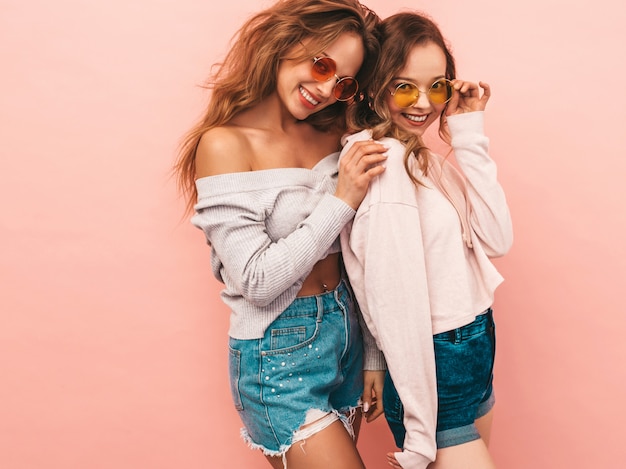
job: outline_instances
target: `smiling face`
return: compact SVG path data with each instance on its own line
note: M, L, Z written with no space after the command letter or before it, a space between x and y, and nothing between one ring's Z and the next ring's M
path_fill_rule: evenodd
M336 64L335 78L334 74L328 81L316 81L312 74L313 57L298 61L294 60L285 60L281 62L278 70L277 89L278 95L286 108L296 119L302 120L313 114L338 101L333 92L338 77L356 77L364 58L364 50L362 39L355 33L344 33L317 57L331 57Z
M397 126L417 136L422 136L428 127L439 118L446 105L442 104L433 104L428 97L428 90L435 81L446 76L446 57L443 50L436 44L430 42L425 44L415 45L408 54L406 63L392 81L385 99L390 112L391 118ZM416 84L420 91L417 101L411 107L400 107L396 102L392 94L398 85L409 83Z

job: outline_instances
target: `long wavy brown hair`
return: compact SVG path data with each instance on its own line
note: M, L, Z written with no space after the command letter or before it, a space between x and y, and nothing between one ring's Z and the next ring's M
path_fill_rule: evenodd
M255 106L276 90L278 65L282 59L305 59L309 54L321 52L346 32L356 33L362 37L365 52L364 61L356 77L361 87L368 86L379 56L379 44L374 32L380 20L376 14L356 0L279 0L272 6L252 16L236 33L231 41L232 45L223 62L215 65L205 87L211 91L210 100L203 117L183 138L174 168L179 188L187 200L187 211L191 211L197 197L195 162L196 149L203 134L210 129L224 125L245 109ZM334 131L340 134L346 129L346 102L336 102L304 120L320 131ZM285 56L306 39L308 50L301 57Z
M443 50L446 60L445 77L451 80L456 77L455 62L448 45L436 23L423 13L413 12L401 12L387 18L380 23L377 30L381 46L380 61L375 74L368 89L363 90L365 99L350 108L348 112L348 123L353 131L372 129L373 138L391 137L402 141L406 147L404 162L405 168L412 181L417 185L422 185L410 169L410 159L413 154L423 175L428 174L430 152L421 138L401 129L392 121L386 98L390 85L404 67L413 46L434 43ZM446 143L450 142L445 121L445 107L440 118L439 135Z

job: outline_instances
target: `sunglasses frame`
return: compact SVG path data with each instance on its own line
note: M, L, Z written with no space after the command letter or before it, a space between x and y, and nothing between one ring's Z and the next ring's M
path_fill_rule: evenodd
M453 92L452 81L444 77L443 77L436 80L432 83L427 91L420 90L418 86L411 82L407 81L403 81L394 87L393 91L390 91L396 105L401 108L408 108L414 106L418 101L421 93L425 93L431 103L439 105L448 103L452 98ZM397 101L396 94L399 88L407 85L411 85L417 92L415 96L413 101L408 105L404 106L400 105ZM441 82L445 82L450 90L450 94L448 98L443 102L439 103L432 101L431 96L432 87Z
M359 88L359 84L357 79L351 76L343 77L339 77L336 73L336 61L330 57L323 56L321 57L313 57L312 72L312 76L315 81L322 83L331 80L334 76L336 82L333 88L333 94L337 100L343 102L348 101L354 98L358 92ZM355 87L354 93L347 97L343 98L337 95L337 85L347 80L353 80ZM328 78L323 79L320 74L315 72L315 65L322 60L329 62L332 66L327 68L329 69ZM319 80L316 75L320 76Z

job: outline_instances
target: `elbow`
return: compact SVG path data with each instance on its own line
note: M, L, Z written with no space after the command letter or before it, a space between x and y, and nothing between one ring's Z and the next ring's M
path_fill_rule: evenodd
M276 288L273 288L274 282L269 281L265 276L251 275L243 277L239 290L243 298L252 305L259 307L266 307L274 301L281 292L276 292Z
M489 229L483 230L476 230L475 232L487 256L493 258L502 257L510 251L513 241L513 229L511 220L507 213L507 216L495 218Z
M501 257L507 254L510 250L512 246L513 241L513 237L511 232L506 233L502 233L497 239L492 239L487 243L483 243L485 251L488 257L494 258Z
M489 258L497 258L502 257L508 253L510 249L510 247L507 248L502 246L502 247L484 249L486 253Z
M241 291L244 299L249 303L255 306L260 307L266 307L270 304L275 300L276 296L269 294L266 289L262 289L257 287L244 287Z
M294 285L293 277L294 277L293 269L283 263L280 265L273 265L263 259L259 259L248 263L240 273L239 290L244 299L253 305L259 307L267 307Z

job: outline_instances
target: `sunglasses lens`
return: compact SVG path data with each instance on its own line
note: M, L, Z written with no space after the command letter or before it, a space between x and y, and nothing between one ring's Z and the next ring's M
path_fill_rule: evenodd
M430 101L434 104L443 104L447 102L451 99L452 95L452 85L450 81L446 79L440 79L433 83L429 91L429 97Z
M333 78L336 78L336 64L334 60L329 57L323 57L319 58L314 58L314 59L311 71L312 77L319 82L325 82ZM333 90L335 98L340 101L347 101L354 97L358 90L358 83L356 79L351 77L345 77L338 80Z
M418 100L419 92L418 88L414 85L410 83L402 83L396 87L393 97L396 105L402 108L412 107Z
M340 79L337 83L333 91L335 96L337 100L342 101L346 101L354 97L358 90L358 83L356 79L349 77Z
M336 64L333 59L327 57L315 58L312 67L312 76L316 81L323 82L328 80L333 77L334 77L336 69Z

